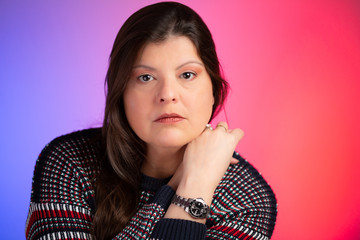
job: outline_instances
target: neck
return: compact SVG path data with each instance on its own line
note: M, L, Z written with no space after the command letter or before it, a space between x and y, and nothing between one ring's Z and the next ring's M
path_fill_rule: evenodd
M147 159L143 163L141 170L145 175L156 178L166 178L172 176L182 161L184 153L185 147L177 148L168 148L164 149L160 148L155 148L148 146L147 151Z

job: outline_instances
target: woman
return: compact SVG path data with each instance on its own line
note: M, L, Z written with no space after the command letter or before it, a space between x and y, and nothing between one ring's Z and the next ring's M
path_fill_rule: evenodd
M239 129L229 129L225 122L219 122L214 129L208 124L223 104L227 91L227 84L220 75L219 64L211 34L202 20L193 10L179 3L165 2L148 6L134 13L124 24L117 35L110 57L110 63L106 78L107 92L105 115L102 129L89 129L62 136L51 142L41 153L35 166L31 203L26 228L27 239L87 239L92 238L100 239L266 239L271 237L276 219L276 201L272 190L255 169L234 151L244 133Z

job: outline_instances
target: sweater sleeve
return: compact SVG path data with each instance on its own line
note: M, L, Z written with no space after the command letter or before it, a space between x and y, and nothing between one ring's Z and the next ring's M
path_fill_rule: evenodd
M276 200L272 190L255 168L254 168L236 152L233 156L239 160L238 164L230 166L215 192L211 206L211 211L210 216L207 220L206 225L192 221L176 219L161 219L157 224L152 234L152 239L170 239L175 240L186 239L190 240L211 239L217 240L240 239L270 239L274 228L277 212Z
M164 185L159 189L155 195L153 200L149 203L144 204L139 210L131 219L129 223L114 239L120 239L118 240L129 239L149 239L154 227L159 220L164 216L167 209L175 192L170 186Z
M275 196L271 188L257 170L237 153L234 153L234 157L238 159L240 163L230 166L215 192L211 208L211 214L206 223L207 227L206 239L222 240L237 239L245 239L249 240L256 239L270 239L272 235L275 225L277 213L277 204Z
M36 162L33 178L30 204L25 231L26 239L90 239L90 234L89 229L91 228L92 214L94 210L95 203L93 198L94 192L91 186L89 177L76 163L72 161L72 153L75 149L76 145L69 141L62 141L55 139L43 149Z
M41 153L36 163L34 172L31 197L31 201L25 231L26 239L91 239L91 233L92 217L95 211L94 192L91 182L91 171L94 169L86 165L79 166L79 161L75 159L73 153L79 151L79 144L75 144L71 141L63 141L53 140ZM163 217L174 193L170 187L165 185L158 190L151 202L144 204L132 218L129 223L114 239L148 239L157 221ZM82 158L80 162L91 161L89 153L90 149L84 149L88 153L81 156L86 156L87 160Z

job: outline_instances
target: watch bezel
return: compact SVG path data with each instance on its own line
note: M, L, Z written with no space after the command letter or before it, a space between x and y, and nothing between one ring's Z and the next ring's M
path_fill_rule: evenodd
M209 212L209 207L202 198L197 198L193 199L189 199L188 213L193 217L196 218L205 218L208 216ZM200 211L198 214L197 211Z

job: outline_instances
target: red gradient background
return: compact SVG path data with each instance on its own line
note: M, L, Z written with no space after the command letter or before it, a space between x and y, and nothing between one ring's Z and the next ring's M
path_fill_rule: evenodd
M215 34L225 73L231 83L232 91L226 109L230 125L243 127L246 136L239 145L239 151L261 171L275 191L278 201L278 219L273 239L360 239L360 183L358 175L360 167L360 107L359 103L360 83L360 9L358 3L346 1L320 1L310 2L278 1L260 2L250 4L238 3L238 8L228 5L223 16L228 22L239 21L234 30L233 23L223 28L217 28Z
M360 2L356 0L275 1L211 0L182 0L203 17L213 34L224 73L231 86L231 90L226 106L226 115L223 111L213 123L227 118L230 126L243 128L245 135L237 150L260 171L275 191L278 201L278 219L272 239L280 240L321 239L333 240L360 239L360 183L358 175L360 167L360 108L359 103L360 83ZM5 0L0 3L0 25L2 34L0 48L0 102L2 111L1 128L2 167L0 171L0 204L2 215L0 219L0 239L22 239L30 196L31 178L37 155L47 142L59 135L76 130L100 125L104 106L104 95L103 82L107 66L107 59L118 29L129 15L141 7L156 1L108 1L100 3L84 1L13 1Z

